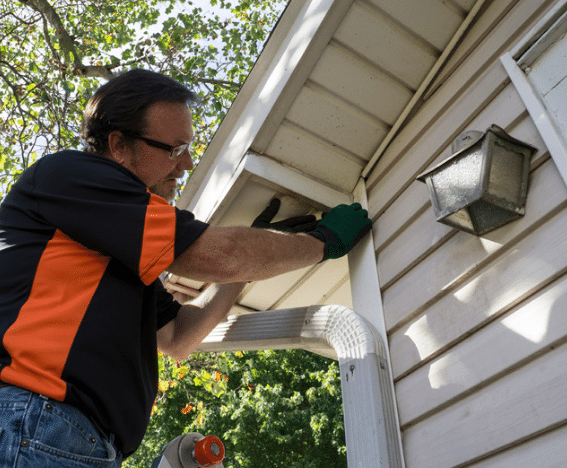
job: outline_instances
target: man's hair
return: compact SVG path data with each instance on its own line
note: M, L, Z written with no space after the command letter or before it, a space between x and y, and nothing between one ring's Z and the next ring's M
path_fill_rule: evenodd
M142 134L147 125L146 114L148 107L157 102L168 102L194 104L197 100L196 95L180 83L159 73L141 69L134 69L112 79L98 89L88 102L83 113L83 119L81 129L81 136L86 146L85 151L103 154L108 151L108 135L115 130L138 134Z

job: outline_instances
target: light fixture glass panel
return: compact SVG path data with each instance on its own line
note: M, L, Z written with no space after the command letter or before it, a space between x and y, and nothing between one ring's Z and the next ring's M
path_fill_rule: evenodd
M500 207L484 200L480 200L469 207L469 213L473 222L474 230L477 235L483 234L491 230L504 225L514 219L518 218L519 214Z
M525 156L521 153L513 150L503 144L496 141L493 147L492 165L490 171L488 187L488 192L497 197L517 205L523 204L525 192L522 191L522 181L523 177Z
M470 232L474 232L474 228L472 220L470 216L467 208L464 208L440 220L445 224Z
M442 212L448 208L465 204L476 194L480 179L482 164L482 152L479 147L478 149L468 154L463 155L449 164L431 177L431 181L438 200L439 208Z

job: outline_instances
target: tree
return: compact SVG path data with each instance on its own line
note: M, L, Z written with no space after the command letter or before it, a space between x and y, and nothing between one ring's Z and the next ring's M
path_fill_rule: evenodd
M210 4L217 7L217 14L208 14L188 0L137 1L132 0L0 0L0 92L3 96L0 113L0 200L23 170L43 155L65 148L80 147L79 130L82 110L88 98L98 86L122 70L138 67L164 72L193 89L202 99L202 103L194 112L196 141L194 158L198 160L246 77L283 6L283 0L243 0L232 5L224 0L211 0Z
M300 350L210 354L194 354L187 362L179 363L162 356L160 360L161 373L160 390L149 427L141 448L124 463L125 468L148 467L169 441L185 432L198 432L204 435L212 434L221 438L226 447L225 468L341 468L346 467L346 455L339 372L337 362Z

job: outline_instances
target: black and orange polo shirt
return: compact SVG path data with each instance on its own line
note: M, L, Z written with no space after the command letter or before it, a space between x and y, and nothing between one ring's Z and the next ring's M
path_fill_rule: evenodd
M0 206L0 380L22 387L72 405L83 411L103 432L115 434L119 450L128 455L137 448L143 437L157 390L157 358L156 331L175 317L180 307L164 289L158 278L177 256L191 245L207 227L190 213L173 207L160 197L150 193L142 181L129 170L103 156L77 151L64 151L42 158L23 173Z

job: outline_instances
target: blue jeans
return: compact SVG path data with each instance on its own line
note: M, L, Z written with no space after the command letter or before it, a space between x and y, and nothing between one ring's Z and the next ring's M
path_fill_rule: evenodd
M10 386L0 388L0 468L119 468L122 458L113 445L112 441L101 436L86 416L73 407L17 387Z

